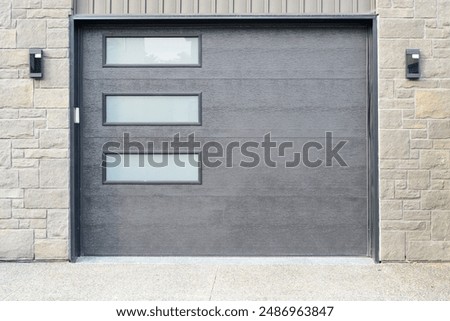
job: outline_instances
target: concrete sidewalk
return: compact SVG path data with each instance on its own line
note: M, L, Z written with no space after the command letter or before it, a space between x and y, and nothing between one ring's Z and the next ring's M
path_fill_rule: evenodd
M124 264L97 263L93 264L81 263L0 263L0 300L7 300L450 300L450 264L333 264L285 264L281 265L267 264Z

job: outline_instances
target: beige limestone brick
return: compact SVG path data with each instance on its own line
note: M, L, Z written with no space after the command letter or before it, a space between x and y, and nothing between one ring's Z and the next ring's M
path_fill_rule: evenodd
M72 10L68 9L29 9L31 10L27 10L27 19L41 19L41 20L49 18L49 19L58 18L68 18Z
M390 180L381 180L380 183L380 195L382 199L394 199L395 197L395 188L394 181Z
M450 260L450 242L428 241L413 241L408 243L406 259L410 260L419 261L439 261Z
M60 259L64 260L68 258L68 244L67 240L61 239L36 239L35 242L35 256L37 260L54 259Z
M32 138L28 138L30 139L15 139L11 140L13 149L14 148L38 148L39 146L39 140Z
M395 198L398 199L419 199L421 195L420 192L421 191L413 190L402 190L396 189L395 192Z
M409 45L409 41L404 39L379 39L379 56L380 64L385 68L404 68L404 58L405 50Z
M35 188L39 187L39 171L36 169L21 169L19 172L19 186L22 188Z
M47 225L47 223L46 219L23 219L19 220L19 229L27 229L31 230L36 229L46 229Z
M40 148L47 149L61 149L68 148L68 132L67 130L59 129L51 129L47 130L41 130L40 133Z
M446 118L450 118L450 90L420 90L416 92L416 116L419 118L434 118L439 119Z
M17 21L17 48L46 48L46 35L47 31L46 26L46 20L38 19L21 19Z
M380 113L380 128L385 129L399 129L401 128L403 123L402 118L402 110L385 110L381 112Z
M430 149L433 147L433 143L431 140L421 139L415 139L411 141L411 149Z
M13 108L24 107L32 107L32 100L33 84L32 80L12 79L0 79L0 107L9 107Z
M41 88L62 87L68 87L69 83L69 63L68 59L47 59L45 67L45 76L39 83Z
M6 219L11 218L12 214L12 207L11 200L7 199L0 199L0 219Z
M377 0L376 7L379 8L391 8L392 6L392 0Z
M380 130L380 158L389 158L400 159L409 158L410 150L410 135L409 131L405 130Z
M9 28L11 25L11 17L12 1L10 0L0 0L0 28Z
M427 139L428 137L428 131L426 130L412 130L411 129L410 134L411 139Z
M34 131L33 122L29 120L0 120L0 139L11 138L22 138L33 137Z
M415 17L424 18L429 18L436 17L437 13L436 6L437 8L437 4L436 0L415 0L415 4L414 9Z
M12 205L12 209L22 209L24 208L24 204L23 199L12 199L11 202Z
M64 129L68 128L69 124L69 119L68 110L60 109L49 109L47 112L47 124L49 129Z
M426 223L421 221L406 221L402 220L402 221L397 220L393 221L388 220L385 220L381 221L381 226L382 230L386 231L391 230L412 231L417 230L422 230L426 229Z
M47 237L47 229L34 229L34 233L35 239L46 239Z
M16 30L14 29L0 29L0 49L11 48L16 48Z
M425 221L426 227L424 230L410 231L406 231L406 241L407 245L410 241L431 241L431 224L428 220L426 223Z
M25 9L14 9L13 7L11 14L11 18L14 19L26 19L26 14L27 10Z
M68 158L68 150L66 149L28 149L26 150L25 151L25 158L31 158L27 160L30 161L36 161L31 159L35 158L33 159L58 159Z
M12 230L0 230L0 260L22 260L24 259L29 260L33 258L33 230L18 230L14 229Z
M49 29L47 33L47 44L49 48L67 48L69 44L69 34L68 29L64 29L60 28L62 29Z
M450 179L450 170L433 170L435 171L431 171L431 178L434 179Z
M416 200L404 200L403 203L403 210L419 210L420 208L420 201Z
M13 159L12 163L12 167L15 168L37 168L38 166L38 162L37 160L29 159Z
M14 158L18 159L16 158L22 158L24 157L24 153L23 150L17 149L13 149L11 154L14 160Z
M68 58L69 56L69 50L67 49L63 49L60 48L56 49L46 49L44 53L44 59L45 57L50 58L56 58L54 59L63 58Z
M69 214L67 210L48 210L47 219L47 224L48 238L68 238L68 222Z
M383 199L380 203L380 215L382 220L398 220L402 219L403 215L402 206L402 201L398 200L385 200Z
M414 0L392 0L393 7L396 8L413 8L414 6Z
M412 221L416 220L421 221L429 221L430 219L430 211L416 210L412 211L405 211L403 212L403 216L404 220L408 221Z
M445 191L435 190L430 190L428 191L422 191L422 209L427 210L450 210L450 191L446 190Z
M405 232L401 231L381 231L380 239L381 243L381 249L380 256L381 260L397 261L401 261L405 260L406 252L405 243L406 239Z
M388 8L390 9L379 8L377 12L385 18L410 18L414 17L414 9L410 8Z
M407 181L405 180L398 180L396 181L395 182L395 189L398 190L400 189L403 190L407 189Z
M46 112L45 110L31 109L23 109L19 110L19 118L43 118L46 116Z
M68 29L69 27L69 20L67 19L51 19L47 20L47 26L49 29L56 28L64 28ZM56 0L54 1L58 1L58 2L60 1Z
M68 200L68 189L28 189L25 193L25 207L33 209L61 209L68 208L69 203Z
M430 172L428 171L409 171L408 174L408 188L414 190L425 190L429 188L430 186Z
M19 70L13 69L0 69L0 79L18 79L19 77Z
M421 153L420 161L420 165L422 169L444 169L449 168L450 164L450 158L449 151L443 150L444 151L432 150L422 150Z
M431 234L432 240L443 241L450 241L450 211L433 211L431 215Z
M450 150L450 139L445 139L447 140L438 140L433 142L434 149L441 149Z
M41 0L13 0L12 2L13 6L11 7L16 8L21 8L25 9L36 8L40 8L41 6Z
M46 218L46 210L44 209L14 209L13 208L12 213L13 218L20 219L42 219Z
M54 159L50 160L41 160L40 165L40 186L46 188L61 188L68 187L69 165L69 161L65 159Z
M0 169L0 187L1 189L12 188L17 188L19 184L18 183L18 171L14 169Z
M42 8L52 8L50 9L60 8L71 9L72 7L72 0L42 0Z
M423 38L425 33L424 32L424 21L417 19L381 19L380 24L380 38Z
M14 229L18 229L19 227L19 220L13 219L0 219L0 230Z
M4 139L0 139L0 168L9 168L11 165L11 144L9 140Z
M405 170L382 170L384 171L380 171L380 179L406 179L407 177L407 171Z
M67 108L69 104L69 93L68 89L36 89L34 96L34 106L38 108Z
M433 121L429 121L429 137L433 139L443 139L450 138L450 120L431 120Z

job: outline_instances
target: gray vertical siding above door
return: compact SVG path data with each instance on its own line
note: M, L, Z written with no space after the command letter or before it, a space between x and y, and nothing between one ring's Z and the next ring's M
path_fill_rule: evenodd
M245 14L267 14L280 15L287 14L291 15L332 14L364 14L373 13L375 9L375 0L75 0L75 10L76 14L83 14L106 15L112 14L117 15L127 14L134 15L171 15L175 14L192 15L210 15L217 14L222 15Z

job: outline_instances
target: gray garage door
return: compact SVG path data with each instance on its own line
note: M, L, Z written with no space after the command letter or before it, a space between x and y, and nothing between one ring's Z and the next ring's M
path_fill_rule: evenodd
M168 255L191 256L273 256L296 255L332 256L337 255L368 256L367 77L367 28L357 26L255 25L239 23L234 25L198 25L106 26L84 27L82 34L81 174L81 252L87 256L153 256ZM180 149L181 155L163 144L178 138L185 142L190 134L199 145ZM212 153L219 149L218 144L225 149L224 156L206 160L205 145ZM243 153L235 146L232 156L225 151L230 144L246 144ZM261 145L268 133L276 146L269 150ZM300 152L300 164L296 165L294 152ZM290 142L294 147L282 149L281 144ZM168 166L160 167L156 163L165 160ZM131 150L123 142L131 140ZM224 162L218 167L216 160Z

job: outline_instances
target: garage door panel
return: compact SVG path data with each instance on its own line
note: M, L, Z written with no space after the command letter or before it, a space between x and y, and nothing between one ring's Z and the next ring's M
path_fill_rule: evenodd
M113 88L121 88L121 93L147 94L170 93L202 93L201 102L202 126L189 127L190 132L194 130L198 136L218 135L219 136L250 137L263 134L262 131L272 131L274 135L285 136L314 136L323 135L325 131L333 131L342 136L360 136L365 134L366 124L359 120L365 116L366 110L361 107L366 105L365 86L361 85L362 81L341 84L326 82L304 87L305 82L287 81L272 83L267 80L250 83L238 80L219 84L203 82L192 85L188 88L182 86L178 87L178 83L173 81L165 81L156 85L149 85L142 88L135 88L125 82L113 82L109 88L100 88L92 87L98 94L94 97L86 101L85 109L86 119L84 123L85 129L83 135L95 137L100 134L113 137L119 132L126 130L129 126L121 128L113 127L104 127L99 131L97 122L102 121L102 110L94 107L102 104L102 93L114 93ZM133 133L139 136L148 135L149 130L165 135L171 128L157 128L149 126L133 128ZM324 93L321 88L327 88L331 91L340 93L340 95ZM177 133L181 126L172 126ZM352 96L358 96L357 100Z
M367 146L365 138L340 136L336 132L331 136L332 140L327 143L324 132L321 136L313 137L282 137L274 135L270 138L275 147L271 147L271 159L284 168L287 161L293 161L294 157L293 153L304 154L303 147L311 142L320 144L321 148L311 148L307 150L309 161L321 160L325 163L327 151L342 143L342 147L337 153L348 166L339 166L334 158L332 163L338 173L360 166L366 166L367 158ZM260 157L260 164L264 164L264 149L262 145L266 131L260 131L261 135L250 137L204 137L195 135L195 141L199 146L194 149L182 148L179 152L205 152L205 158L215 152L215 148L208 148L208 143L213 142L218 143L223 149L222 155L216 157L224 164L233 165L236 169L242 161L253 161L250 157L244 155L240 151L245 143L252 142L256 143L258 147L248 149ZM84 165L91 166L99 166L102 162L102 152L108 153L122 153L127 144L130 152L138 152L137 148L123 142L123 137L90 137L86 144L93 152L85 156ZM161 137L136 137L130 135L129 141L136 145L140 145L141 153L156 152L173 152L172 148L166 148L173 140L173 136ZM184 129L181 133L180 140L187 142L187 135L193 132ZM320 165L319 169L305 168L305 172L316 170L329 171L334 169ZM290 143L289 148L284 149L284 155L281 154L280 150L282 143ZM108 146L105 142L117 144L117 146ZM303 156L298 165L305 164ZM210 158L211 163L216 159ZM297 168L302 168L302 166L293 166ZM123 135L123 132L116 135ZM234 148L231 154L231 147ZM233 144L240 147L232 146Z
M302 169L272 170L268 169L264 171L260 169L253 170L221 168L214 169L204 168L202 172L202 185L197 186L185 185L175 186L153 185L110 185L102 186L101 181L102 177L96 168L86 169L86 174L91 174L91 181L96 181L96 183L85 182L83 187L88 195L97 197L118 196L130 198L137 197L147 197L147 200L142 199L138 202L142 205L152 205L152 196L172 196L176 197L183 196L197 196L201 195L223 197L232 196L236 197L245 196L253 197L261 195L281 197L285 196L294 197L292 196L316 197L317 193L329 194L346 199L355 197L360 198L365 198L366 179L360 179L364 172L364 167L360 166L341 173L337 171L318 172L313 170L306 173ZM323 206L333 206L334 199L327 201L328 197L324 196ZM348 208L352 208L353 204L348 204ZM273 185L277 186L275 191Z
M247 195L243 194L233 196L200 194L194 195L153 195L150 203L144 195L119 200L115 194L103 195L90 194L84 200L88 207L100 211L94 216L87 216L84 222L88 225L103 225L106 219L107 225L136 224L150 224L148 217L152 218L151 225L166 226L198 226L204 228L213 225L224 227L229 226L251 226L255 228L263 226L285 226L313 228L318 225L364 225L366 218L362 215L355 218L359 206L349 207L345 204L351 201L356 205L364 205L364 198L355 196L330 193L327 197L315 195L298 194L294 201L290 194L280 195ZM108 200L108 205L99 205L95 200L100 196ZM194 212L186 212L187 208L196 208ZM145 204L147 206L136 206Z
M81 108L82 148L81 211L82 251L84 255L274 255L367 255L368 226L367 205L367 32L366 28L234 27L197 27L187 28L106 28L86 29L83 36L83 102ZM292 151L288 151L286 158L272 154L278 165L275 169L262 165L249 169L239 167L240 162L249 159L237 153L232 158L233 167L201 168L201 185L163 185L104 184L101 165L105 142L120 142L125 132L129 133L131 140L145 145L150 141L162 152L161 143L171 141L178 132L184 141L192 132L201 145L214 140L225 147L232 141L243 143L249 141L261 142L268 132L277 143L292 141L296 152L302 152L303 144L313 141L322 144L324 150L311 152L310 159L325 159L325 132L333 132L333 147L341 140L347 141L339 153L349 166L341 168L335 161L332 167L309 168L300 164L294 168L285 168L285 162L292 159ZM117 94L202 93L202 123L198 126L103 126L102 97L104 93ZM127 36L154 36L167 35L202 35L202 67L148 68L106 68L102 66L102 35ZM262 160L264 152L260 147L256 152Z
M84 190L90 195L96 197L119 196L128 197L130 198L135 197L174 196L174 200L181 196L197 197L199 194L214 197L233 197L244 196L253 197L263 195L280 197L284 196L313 197L319 192L326 190L326 192L335 196L348 199L365 197L358 187L364 184L350 185L342 185L336 187L320 180L311 184L306 182L297 186L289 185L274 192L270 184L266 184L261 186L256 186L260 180L251 178L256 174L248 174L243 178L241 182L234 182L227 188L219 188L215 185L220 183L224 184L228 183L231 179L225 180L214 180L214 176L218 176L220 172L216 170L214 174L210 176L209 180L204 179L201 187L191 187L187 186L175 188L153 185L141 185L138 189L128 186L126 191L118 185L113 185L106 187L92 185ZM297 175L291 172L291 175L295 175L298 180L302 179L306 180L311 178L303 176ZM328 179L338 183L340 178L336 178L335 175L330 175ZM151 200L145 201L141 199L139 204L152 204ZM271 180L267 178L268 183L272 181L272 185L279 182ZM102 179L97 174L94 178ZM323 190L317 189L319 185ZM230 176L234 177L237 173ZM325 202L328 198L324 197ZM335 200L329 200L330 203ZM102 188L99 192L98 188ZM323 202L323 206L327 205ZM357 170L357 173L362 172ZM209 174L204 172L204 175ZM240 173L243 175L247 173Z
M223 79L227 80L240 79L274 79L285 80L295 79L324 81L333 80L347 81L356 80L364 81L360 74L366 70L354 68L355 69L338 70L334 69L332 64L318 73L311 69L305 69L289 68L289 66L276 70L270 72L261 67L255 70L235 69L229 68L225 70L197 71L193 67L191 71L189 68L179 68L175 67L171 69L167 68L115 68L91 69L86 71L87 74L86 79L91 80L97 80L108 79L113 81L119 78L142 81L165 78L169 79L178 80L194 79L199 81L209 79ZM348 53L338 53L344 55L348 55ZM367 52L361 52L362 56ZM142 69L148 70L142 73ZM307 67L312 68L309 64ZM105 72L104 69L109 71Z
M148 71L136 68L128 68L127 75L120 75L122 70L114 68L102 68L102 36L113 35L133 36L200 35L202 40L202 67L193 70L181 69L153 68L151 74L159 78L170 77L174 74L187 76L193 78L212 72L218 73L223 72L236 76L236 72L241 76L261 72L262 77L271 77L271 72L290 71L292 75L299 71L307 77L327 78L331 77L346 78L358 76L365 66L367 29L347 29L345 33L341 30L304 28L301 35L297 29L279 29L275 28L257 29L248 28L243 30L217 29L199 29L193 30L168 29L163 32L148 28L144 30L136 30L128 33L121 30L112 30L94 33L92 37L85 38L85 51L96 58L90 59L85 65L90 72L87 76L108 77L139 75L143 78L148 77Z
M229 112L219 113L213 117L223 115L223 121L216 119L208 122L208 115L203 115L203 124L207 122L210 126L163 126L152 127L138 126L109 126L101 131L95 130L95 125L102 121L99 113L96 118L100 120L96 122L92 119L86 120L86 129L84 137L89 138L111 138L107 141L123 140L124 133L129 133L131 139L145 143L149 141L157 141L158 137L172 138L178 133L185 138L190 134L194 134L199 141L204 141L208 138L215 138L219 139L234 138L238 139L253 138L260 142L266 134L270 133L273 138L281 137L295 140L303 138L323 138L327 132L331 132L335 139L348 137L357 138L366 134L366 128L351 127L344 124L336 124L332 117L333 112L316 114L312 111L308 113L294 113L289 117L281 112L275 113L256 112L261 116L266 116L263 120L255 117L255 113L249 112ZM346 122L350 123L358 119L359 113L355 112L347 117ZM329 123L330 127L322 127L317 124ZM156 139L145 139L145 135L150 135ZM338 112L345 113L343 110ZM304 118L311 115L308 119Z
M159 187L156 185L143 185L138 188L127 187L125 192L123 186L112 185L104 188L100 186L96 189L93 185L85 189L86 193L93 197L123 197L140 199L134 203L144 206L150 206L153 202L150 198L162 196L173 197L172 201L177 201L179 197L197 197L200 195L211 197L229 197L231 203L233 197L237 198L242 196L249 197L255 197L263 195L266 197L303 197L306 199L317 198L316 194L326 190L327 194L332 194L333 198L327 197L322 197L322 206L329 208L333 207L334 198L341 198L348 202L357 198L365 198L357 187L364 184L358 184L357 186L343 185L336 187L329 184L318 182L311 184L304 183L299 186L290 185L284 188L279 188L275 193L269 184L256 187L258 180L253 180L249 177L241 182L234 182L226 188L218 188L216 185L220 183L226 184L229 180L213 180L213 176L209 181L203 180L202 187L189 188L189 186L175 188L165 187ZM329 179L339 183L338 179L331 175ZM307 180L309 178L301 176L297 180L303 179ZM272 181L272 185L279 183ZM320 185L321 189L315 187ZM353 209L349 205L348 209ZM94 178L102 178L97 176ZM121 212L117 208L116 211ZM295 176L295 173L290 174ZM214 173L218 176L220 174Z
M96 151L85 157L83 165L88 178L84 183L84 187L91 192L97 193L115 189L124 196L138 195L142 193L148 195L153 190L160 193L166 190L170 193L177 193L178 189L192 190L194 194L204 187L201 193L224 193L229 191L225 187L230 186L230 191L238 194L243 193L251 195L261 193L264 188L278 195L279 191L293 195L305 193L305 191L309 191L313 194L320 191L324 193L346 191L356 195L366 196L367 176L365 139L360 139L342 138L346 143L339 154L346 163L348 167L340 167L334 159L332 167L321 166L317 168L308 168L303 161L293 168L286 168L286 163L295 159L291 152L303 153L301 146L308 141L314 141L319 142L326 146L323 138L297 139L274 139L279 143L286 141L291 141L295 143L293 149L286 151L286 157L277 156L278 149L273 149L271 158L276 164L277 168L268 167L264 162L264 156L262 147L255 149L261 161L256 168L243 168L239 166L242 161L248 162L250 159L234 151L232 162L228 163L225 154L221 157L209 158L210 163L219 159L221 167L211 168L204 165L202 169L202 186L135 186L129 185L125 189L120 186L106 186L102 190L102 174L99 170L103 160L102 155L102 146L104 139L97 139L89 144L89 150ZM325 150L312 152L307 156L310 161L320 160L324 162L326 158ZM212 138L197 139L202 145L214 139L225 148L233 139L220 139ZM164 151L157 148L163 141L169 141L170 137L163 139L153 139L157 151ZM139 139L132 137L135 142L141 141L144 146L146 139ZM277 190L273 191L273 184L277 185ZM254 140L261 143L261 137ZM247 140L240 140L241 145ZM143 162L147 160L143 154Z
M164 229L152 226L132 226L129 231L123 231L119 234L109 234L105 229L89 227L89 236L86 240L85 251L86 255L98 255L115 256L124 253L133 256L145 256L150 252L157 256L185 256L188 251L195 256L266 256L268 252L283 256L297 255L299 251L306 256L328 256L332 255L349 256L367 256L367 244L358 240L364 235L355 235L359 232L353 234L354 239L346 240L341 240L341 235L336 232L336 226L324 227L320 235L312 231L306 231L302 233L291 233L286 229L280 229L281 233L274 234L272 228L261 229L257 233L249 234L249 230L244 227L240 227L236 229L216 229L212 227L201 231L197 228L185 228L182 233L176 228ZM130 239L130 234L140 242L135 245L125 241ZM325 240L332 238L336 239L333 243ZM360 230L360 226L355 226L356 231ZM206 243L204 238L209 239Z
M342 228L350 229L357 225L361 227L365 225L366 217L359 215L356 219L354 214L359 214L357 206L364 205L364 198L351 196L332 195L328 197L309 195L298 195L294 200L289 196L255 196L251 197L247 195L226 197L205 195L189 196L165 196L157 195L152 197L152 202L145 202L145 195L125 200L118 200L117 195L103 196L110 204L102 206L95 204L97 195L92 195L84 199L85 203L94 210L102 210L96 215L87 216L84 222L88 226L150 225L167 228L172 227L182 228L196 226L201 229L213 226L223 228L245 226L251 228L252 232L266 226L290 228L296 231L300 228L315 229L318 225L322 226L333 225ZM350 209L345 205L351 200L355 206ZM348 233L346 237L351 237L352 233ZM197 209L194 211L187 211L187 209ZM136 206L145 204L148 206ZM147 218L151 217L151 221Z
M328 108L335 106L356 106L360 108L366 104L366 98L367 86L364 78L340 80L332 80L288 78L277 79L273 78L259 79L246 78L234 79L199 79L188 78L184 79L159 79L141 81L121 80L105 80L99 81L87 80L84 88L98 94L86 98L86 108L101 103L102 93L106 94L115 93L120 89L122 94L187 93L202 93L204 102L211 107L233 108L272 107L280 107L280 102L287 103L286 108L296 108L304 106ZM326 94L332 91L333 95Z
M232 79L236 77L255 79L263 78L288 79L294 78L309 79L334 79L338 80L353 79L359 79L362 70L361 65L365 63L366 50L361 50L360 55L361 59L353 60L354 50L331 50L318 52L307 50L301 54L294 50L287 52L281 57L275 52L258 53L258 55L249 51L244 51L237 54L229 49L219 49L203 53L212 55L223 54L223 59L212 61L203 61L202 68L192 69L178 67L171 69L159 67L152 68L149 76L149 68L145 68L146 72L141 69L129 67L117 68L101 68L102 65L88 66L86 79L115 79L119 78L128 79L146 79L150 76L155 78L186 79L186 78L199 79L207 77L213 79ZM333 61L329 60L330 56L335 57ZM319 62L320 66L312 67ZM240 57L237 64L235 58ZM260 62L255 65L255 61Z
M84 247L86 255L102 255L113 256L126 254L133 256L145 256L150 252L157 256L165 256L169 255L184 256L188 253L195 256L265 256L269 253L277 253L277 256L283 256L298 255L300 250L302 255L325 256L335 255L344 256L367 256L367 243L359 241L364 237L360 226L354 226L355 231L349 239L343 239L336 226L324 226L319 234L312 230L306 230L301 233L292 233L289 229L279 228L280 232L275 234L272 227L267 227L250 234L250 228L242 227L225 229L212 226L201 230L197 227L185 227L181 233L179 228L171 226L166 229L156 226L129 226L124 230L121 225L120 232L113 234L108 231L117 230L117 226L112 226L108 229L95 227L89 227ZM329 242L330 238L336 241ZM134 245L133 240L138 241Z

